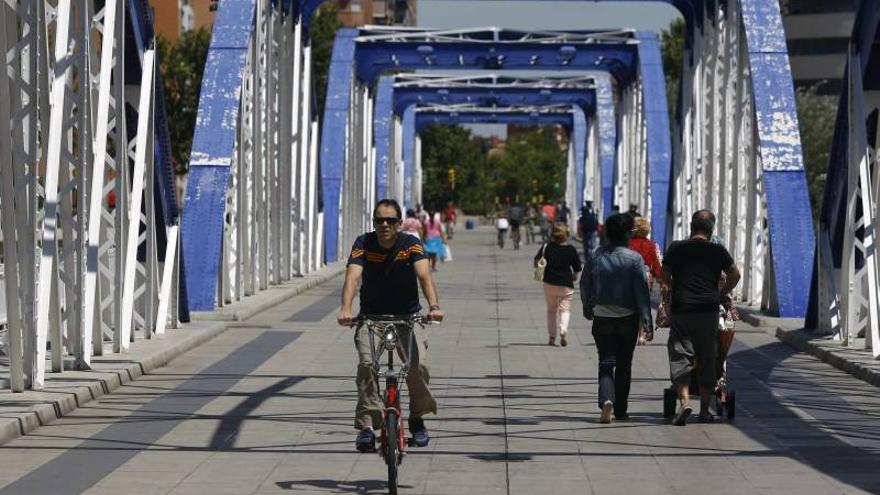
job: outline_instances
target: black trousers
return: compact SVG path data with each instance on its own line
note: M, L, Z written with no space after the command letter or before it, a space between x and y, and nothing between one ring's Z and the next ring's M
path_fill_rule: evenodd
M599 408L606 401L610 400L614 405L614 412L616 416L626 414L632 377L631 368L634 350L638 339L639 319L638 314L625 317L615 318L595 317L593 321L592 332L597 348L599 357Z

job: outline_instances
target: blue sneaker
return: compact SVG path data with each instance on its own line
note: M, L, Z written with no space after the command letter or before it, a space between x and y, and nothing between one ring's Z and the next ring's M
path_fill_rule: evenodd
M412 417L414 418L409 418L408 422L409 428L412 434L413 444L418 447L424 447L428 445L430 438L422 418Z
M356 449L361 452L376 452L375 443L375 432L370 428L363 428L356 437Z

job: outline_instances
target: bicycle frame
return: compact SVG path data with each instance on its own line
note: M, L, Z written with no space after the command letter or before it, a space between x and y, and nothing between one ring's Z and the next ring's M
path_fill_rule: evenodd
M380 379L385 377L385 389L383 395L384 408L383 413L383 426L380 436L380 454L384 457L389 439L384 425L389 409L396 412L398 426L397 431L397 444L400 455L397 459L397 465L401 462L407 446L405 431L403 424L400 400L400 384L405 383L409 370L411 353L414 342L414 328L415 324L423 325L422 316L365 316L360 319L359 325L367 325L368 330L373 367L377 390L381 390ZM406 342L401 343L402 337L399 327L410 327L405 336ZM400 366L395 366L395 351L400 357ZM383 351L387 356L386 365L382 365L382 355ZM381 337L381 342L377 344L377 336Z

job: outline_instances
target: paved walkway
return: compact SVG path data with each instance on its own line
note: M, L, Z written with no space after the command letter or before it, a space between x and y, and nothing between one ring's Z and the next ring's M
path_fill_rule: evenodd
M880 418L877 389L778 342L767 330L742 326L729 367L738 390L737 423L676 427L664 424L659 394L666 383L665 331L660 331L655 343L636 352L630 422L600 425L596 405L596 351L577 302L569 347L547 347L541 286L531 281L530 259L534 249L497 251L491 230L461 234L454 242L456 261L442 266L436 277L449 321L433 329L429 352L440 415L427 421L433 437L429 448L412 450L401 467L401 493L442 494L636 493L641 494L775 494L880 493L880 435L875 428ZM244 322L143 377L53 423L0 447L0 494L35 493L196 493L200 494L293 493L384 493L385 469L378 454L358 454L353 450L354 356L351 331L333 325L341 280L336 279Z

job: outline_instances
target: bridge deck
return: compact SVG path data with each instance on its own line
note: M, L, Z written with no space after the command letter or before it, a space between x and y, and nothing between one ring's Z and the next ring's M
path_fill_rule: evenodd
M763 329L741 326L729 368L738 391L738 417L735 424L671 426L662 421L660 393L667 381L666 331L660 331L654 344L636 351L630 422L600 425L596 408L596 350L577 301L574 305L571 344L566 348L546 346L543 297L539 285L530 280L532 245L519 252L494 248L492 231L462 232L454 241L455 262L442 265L437 280L450 321L432 329L430 356L433 384L441 414L427 422L433 436L430 446L407 455L400 476L403 493L440 494L533 493L646 493L787 493L810 494L880 492L877 389L783 345ZM54 423L0 447L0 494L23 493L237 493L384 493L385 469L378 455L359 455L353 450L354 356L351 331L333 325L340 283L339 278L245 322L144 377Z

